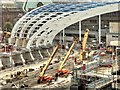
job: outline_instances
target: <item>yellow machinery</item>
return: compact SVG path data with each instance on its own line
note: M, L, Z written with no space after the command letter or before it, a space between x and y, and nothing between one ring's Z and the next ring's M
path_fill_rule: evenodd
M86 45L89 33L89 30L87 29L84 35L84 36L82 44L82 51L80 53L80 58L79 56L80 60L80 61L85 60L86 55L85 48L86 50Z
M51 55L50 58L49 58L47 63L42 70L42 71L39 76L38 79L37 83L40 84L40 83L44 83L51 82L54 78L50 75L45 75L44 76L45 72L50 64L57 51L60 46L61 45L57 45Z
M19 71L15 74L11 74L11 78L14 78L12 77L19 79L23 79L21 78L27 77L27 69L22 70L24 71Z
M18 78L21 79L25 77L27 77L27 69L24 69L20 74L19 76L18 74Z
M2 39L1 38L2 43L5 39L5 38L9 38L11 35L11 33L9 32L3 32Z
M112 46L108 46L106 50L107 53L111 53L115 51L114 50Z
M60 65L60 68L59 66L58 71L55 76L57 77L60 76L67 76L67 75L72 73L67 69L62 69L68 58L75 45L77 41L75 40L71 46L64 59Z
M5 37L9 38L11 35L11 33L9 32L4 32L5 36Z

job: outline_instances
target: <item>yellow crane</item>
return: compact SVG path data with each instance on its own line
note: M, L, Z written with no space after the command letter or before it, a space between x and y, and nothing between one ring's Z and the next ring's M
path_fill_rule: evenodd
M69 74L71 74L71 72L67 69L63 69L63 67L67 60L69 56L75 45L77 41L76 39L71 46L64 59L60 65L58 69L58 72L56 73L56 77L61 76L65 76Z
M52 81L54 79L51 75L47 75L47 73L45 76L45 71L46 71L48 67L51 62L57 51L60 46L61 45L57 45L51 55L46 64L42 70L42 71L39 76L38 79L37 83L39 84L42 83L46 83Z
M87 29L84 35L83 41L82 44L82 51L80 53L80 58L79 56L80 60L80 61L84 60L86 56L86 51L85 53L86 45L89 33L89 30Z

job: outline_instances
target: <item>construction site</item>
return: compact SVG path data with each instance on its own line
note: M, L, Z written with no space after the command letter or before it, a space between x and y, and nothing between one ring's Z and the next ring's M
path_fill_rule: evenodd
M23 5L23 10L25 14L19 18L13 27L11 32L3 30L0 31L0 90L24 89L27 90L120 90L120 17L120 1L100 2L93 1L89 2L69 2L60 2L54 1L46 4L42 4L39 1L39 7L31 7L34 9L29 8L29 0L26 0Z

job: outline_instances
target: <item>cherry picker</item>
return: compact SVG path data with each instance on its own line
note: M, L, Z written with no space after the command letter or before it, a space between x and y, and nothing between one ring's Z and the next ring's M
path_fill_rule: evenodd
M61 45L57 45L51 55L49 59L48 60L48 61L44 67L38 78L37 82L38 84L42 83L46 83L50 82L54 79L53 76L46 74L45 73L45 72L50 64L57 51L60 46Z

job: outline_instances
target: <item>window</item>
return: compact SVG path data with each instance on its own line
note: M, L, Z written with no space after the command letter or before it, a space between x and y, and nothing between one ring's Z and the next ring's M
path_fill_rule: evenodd
M33 24L28 25L31 26L33 26Z
M51 20L53 18L46 18L46 20Z
M45 13L44 15L49 15L49 13Z
M56 15L52 15L51 17L56 17Z
M51 30L51 31L46 34L50 34L53 30Z
M42 26L44 24L40 24L37 26Z
M118 38L118 36L117 36L113 36L111 37Z
M46 23L48 21L42 21L42 23Z
M34 33L38 31L33 31L33 33Z
M34 21L31 23L36 23L38 21Z
M40 16L40 18L43 18L45 16Z
M58 13L56 14L61 15L63 13Z
M39 29L41 27L35 27L35 29Z
M27 29L30 29L32 27L27 27Z

